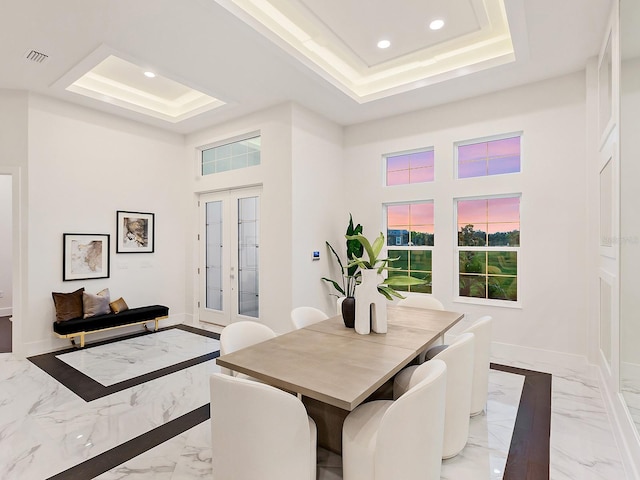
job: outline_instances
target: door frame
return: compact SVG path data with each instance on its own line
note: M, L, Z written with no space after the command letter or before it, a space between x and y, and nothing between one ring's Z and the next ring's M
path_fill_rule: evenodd
M198 235L196 263L196 296L195 309L197 321L220 326L242 320L260 321L260 317L250 317L239 314L237 304L233 309L230 302L236 301L238 293L237 283L239 276L238 264L239 260L237 254L227 253L228 259L227 272L222 274L231 275L230 269L234 266L234 277L232 281L236 282L235 298L228 297L229 305L226 312L227 323L217 323L209 319L201 319L201 311L206 303L206 272L204 268L206 245L205 203L207 195L213 197L218 196L222 199L236 201L240 198L257 196L260 200L260 209L263 189L261 185L250 185L213 191L201 192L197 194L197 213L198 223L197 227ZM260 302L262 295L262 283L259 279L262 268L262 257L258 256L258 278L259 312L261 311ZM236 229L228 233L229 242L235 245L237 244L237 223L231 227ZM236 265L230 265L234 257L236 261ZM262 228L261 219L259 224L260 232ZM235 214L237 219L237 208ZM222 312L225 312L224 306Z
M26 233L23 239L22 226L22 174L21 167L16 167L0 166L0 175L9 175L12 179L12 298L12 313L11 317L12 325L12 353L19 357L25 357L25 349L23 343L22 326L25 309L23 303L25 290L23 290L24 272L26 272L24 265L24 255L23 240L26 245Z

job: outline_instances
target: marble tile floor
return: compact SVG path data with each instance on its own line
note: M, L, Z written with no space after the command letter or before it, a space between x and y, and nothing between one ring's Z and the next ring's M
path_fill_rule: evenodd
M18 359L11 354L0 354L0 479L36 480L52 478L149 479L187 479L211 477L210 428L202 410L209 402L208 376L218 369L214 360L205 361L88 402L82 399L28 360ZM575 479L626 479L595 376L589 368L577 369L540 361L526 362L494 357L496 363L552 373L551 437L550 478L554 480ZM498 479L502 477L523 381L521 375L492 370L490 398L486 415L472 418L470 441L461 454L443 463L442 479ZM329 480L342 478L339 457L320 449L318 457L318 479ZM126 459L105 469L95 467L104 458L113 463L114 452Z
M112 385L125 380L140 376L220 349L218 340L179 329L168 329L157 332L153 335L147 335L126 339L116 343L105 344L94 347L56 355L57 358L105 386Z

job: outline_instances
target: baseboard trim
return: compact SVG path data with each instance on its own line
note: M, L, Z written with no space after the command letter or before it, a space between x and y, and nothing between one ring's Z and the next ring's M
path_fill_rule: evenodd
M503 343L497 342L492 342L491 347L492 356L498 363L504 359L510 360L511 359L529 363L537 363L542 357L547 362L574 368L585 368L593 371L591 373L595 375L596 366L588 362L586 355L579 355L556 351Z
M5 308L0 308L0 317L8 316L12 316L13 308L11 307L3 307Z

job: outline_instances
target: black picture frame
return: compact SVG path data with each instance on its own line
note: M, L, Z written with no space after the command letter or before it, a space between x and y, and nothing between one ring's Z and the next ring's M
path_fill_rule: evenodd
M126 211L117 210L117 217L116 240L116 253L153 253L155 249L155 214L153 213Z
M63 233L63 281L85 280L90 279L109 278L110 274L110 234L93 234Z

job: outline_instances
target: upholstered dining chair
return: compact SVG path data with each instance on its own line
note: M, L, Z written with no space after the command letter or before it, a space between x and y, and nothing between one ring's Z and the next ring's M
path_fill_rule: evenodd
M316 480L316 459L317 429L315 423L307 414L305 407L297 397L272 386L214 372L210 378L211 401L212 467L214 480Z
M436 298L430 295L420 294L421 295L406 296L405 298L398 301L397 305L401 306L427 309L436 310L444 310L443 304ZM426 352L422 352L418 357L417 362L419 364L423 363L426 359ZM443 335L435 341L433 345L442 345L444 341Z
M299 329L326 319L329 318L324 312L316 308L307 306L303 306L292 309L291 313L291 320L294 329Z
M343 425L342 442L343 480L386 480L391 479L414 480L440 480L444 420L447 367L443 361L434 361L420 366L421 380L395 401L387 400L377 400L362 404L348 414Z
M397 305L400 306L412 307L428 309L437 310L444 310L444 306L439 300L432 296L423 294L418 295L408 296L398 301Z
M224 327L220 335L220 354L224 355L270 339L276 336L275 332L267 326L253 321L239 321ZM240 376L244 378L249 378L251 377L235 372L221 366L221 372L233 376Z
M488 385L490 365L490 352L492 333L492 323L493 321L491 316L483 316L472 324L461 333L472 333L475 335L474 360L474 368L470 412L470 416L474 416L483 412L486 407L488 395ZM448 346L446 344L429 349L426 353L426 359L428 360L434 357L441 351Z
M458 454L465 447L469 432L469 416L473 375L474 347L475 337L471 332L459 335L454 342L425 364L435 360L442 360L447 366L447 378L442 459L450 458ZM420 378L419 370L420 364L405 368L395 376L393 390L394 398L400 399L404 393L411 389ZM412 377L416 375L416 380Z

